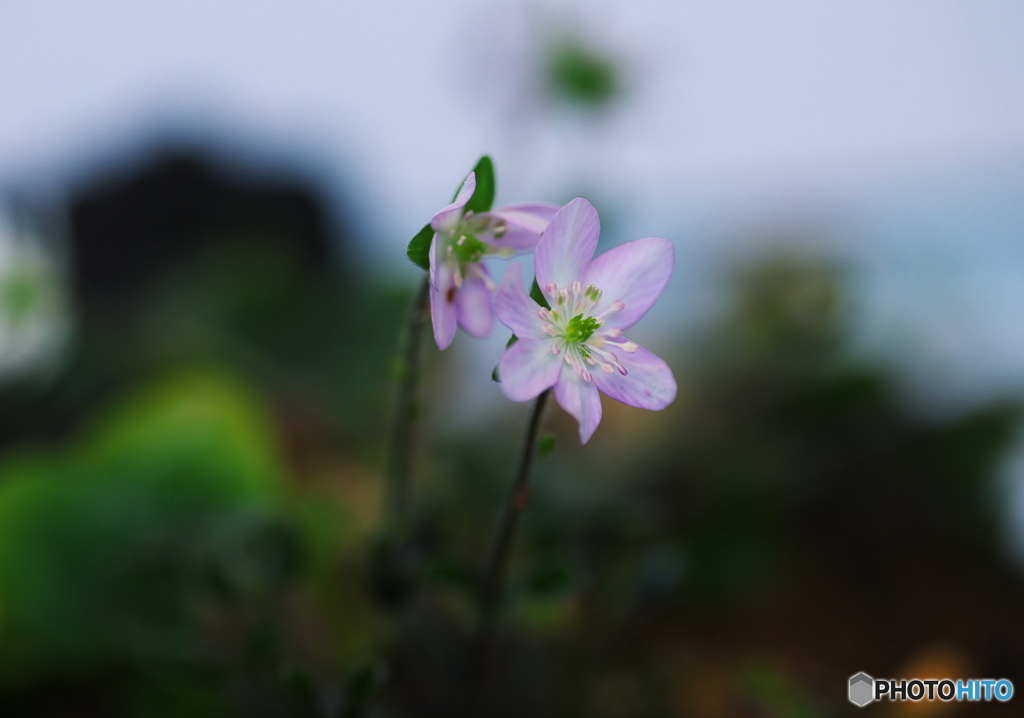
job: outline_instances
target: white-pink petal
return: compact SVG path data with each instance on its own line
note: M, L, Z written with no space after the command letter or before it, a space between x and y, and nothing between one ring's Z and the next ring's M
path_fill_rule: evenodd
M436 213L431 221L431 227L436 231L452 231L462 216L463 210L475 191L476 185L475 172L471 172L463 184L453 202Z
M600 232L600 223L597 211L585 198L575 198L556 212L538 242L535 255L535 275L541 288L552 282L560 288L567 287L575 280L579 279L590 261L596 248Z
M627 371L625 377L617 371L609 374L599 371L593 372L593 379L600 391L617 400L628 405L644 409L655 410L663 409L676 398L677 386L671 371L664 361L641 346L634 352L615 351L617 358Z
M498 373L503 393L513 401L529 401L553 385L558 378L562 363L561 357L553 354L550 349L552 342L548 340L525 338L514 343L505 351L498 365Z
M483 275L486 270L483 266L475 266L469 265L466 270L470 272L461 286L457 290L455 300L458 324L470 335L479 338L489 337L493 330L494 323L493 296Z
M541 235L559 208L556 204L546 203L518 203L494 210L491 214L505 221L506 229L503 236L492 240L494 245L500 249L511 249L516 252L524 252L533 251Z
M444 351L452 342L456 331L457 311L454 303L457 291L454 285L451 269L444 262L437 266L437 287L432 286L429 293L432 323L435 340L439 349ZM432 261L431 267L435 266Z
M494 301L494 309L499 320L519 338L541 338L545 336L541 330L543 323L538 314L541 307L528 295L523 284L521 266L517 261L509 265Z
M608 316L607 324L623 329L631 327L645 314L662 292L670 277L674 266L674 245L667 240L659 238L644 238L621 244L601 254L591 262L581 278L583 284L592 284L602 290L602 297L591 313L599 314L605 311L616 301L624 302L625 308Z
M582 444L586 444L598 426L602 416L602 410L599 392L593 381L587 382L570 368L564 365L555 387L555 395L560 406L577 420L579 424L579 435Z

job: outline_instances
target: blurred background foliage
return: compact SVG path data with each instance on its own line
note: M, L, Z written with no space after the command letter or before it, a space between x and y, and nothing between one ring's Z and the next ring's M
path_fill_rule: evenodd
M442 358L428 341L411 536L396 542L383 521L383 476L399 334L415 283L359 264L351 221L331 219L325 189L315 179L226 157L209 146L157 143L134 159L86 176L58 206L16 213L0 286L0 716L395 716L461 716L478 669L469 650L479 572L516 455L526 408L500 401L464 421L447 416L452 398L494 389L456 350ZM543 456L512 564L504 625L481 716L822 718L857 714L845 697L846 678L858 669L889 676L1014 677L1024 674L1023 581L1001 547L1007 513L998 476L1020 434L1022 399L1010 395L957 411L928 412L908 401L902 378L882 359L867 359L851 342L859 297L843 264L767 238L758 251L737 257L721 281L721 303L697 324L673 306L654 343L676 372L680 398L663 413L642 412L605 400L605 420L591 445L578 447L574 422L558 409L550 412ZM570 32L540 46L538 86L559 106L601 115L625 100L631 74L613 52ZM957 706L957 715L1006 715L998 705ZM947 715L942 704L921 704L913 715ZM911 715L878 705L880 715Z
M351 271L343 236L327 237L315 186L258 175L235 176L202 150L161 151L121 176L89 183L70 203L68 284L75 331L58 369L6 381L0 403L0 708L4 715L424 715L457 715L473 670L467 661L477 576L516 450L523 407L503 405L465 431L437 429L445 392L431 387L417 472L417 528L400 561L381 546L382 465L395 348L411 288ZM844 714L844 678L857 666L902 676L916 660L951 675L1017 675L1024 667L1017 610L1024 586L997 551L1000 514L993 477L1019 426L1020 403L1010 400L942 418L913 411L887 369L858 358L848 347L852 297L841 266L782 249L747 258L725 279L728 301L714 320L662 342L680 381L680 399L657 415L606 403L606 421L592 446L577 447L571 420L557 410L548 419L557 448L538 465L533 499L513 566L499 668L490 679L486 716L823 716ZM451 380L429 349L428 382Z

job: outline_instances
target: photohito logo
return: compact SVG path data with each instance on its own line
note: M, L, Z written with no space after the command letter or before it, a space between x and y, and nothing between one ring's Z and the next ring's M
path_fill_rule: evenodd
M1014 691L1013 683L1007 679L877 679L863 672L859 672L848 679L848 700L859 707L863 707L872 702L886 698L891 701L918 701L922 700L961 701L993 701L1006 702L1012 698Z

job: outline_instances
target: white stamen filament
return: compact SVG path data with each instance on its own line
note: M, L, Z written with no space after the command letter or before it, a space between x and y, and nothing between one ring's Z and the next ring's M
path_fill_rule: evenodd
M618 327L605 325L607 316L623 310L625 306L624 302L617 300L608 305L604 311L598 314L591 313L602 297L602 290L592 284L583 285L579 280L575 280L567 287L558 288L552 281L545 285L545 292L557 309L541 308L537 314L543 322L541 330L544 334L557 340L551 346L552 355L561 355L567 365L586 382L592 381L593 376L587 367L599 367L604 374L609 375L619 372L623 377L629 373L611 349L620 349L627 353L635 353L638 348L635 343L622 339L622 330ZM590 331L589 336L580 332Z

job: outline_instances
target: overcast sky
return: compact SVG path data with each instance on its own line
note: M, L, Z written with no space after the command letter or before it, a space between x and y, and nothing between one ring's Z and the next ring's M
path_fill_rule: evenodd
M1024 177L1024 3L1015 0L775 0L515 3L457 0L390 2L274 2L254 0L101 1L5 0L0 15L0 189L56 188L110 156L145 143L164 128L197 128L223 142L308 164L358 208L384 263L403 268L401 241L435 211L481 152L496 155L501 201L561 197L568 189L590 192L606 217L619 216L620 241L642 235L668 235L680 249L677 288L699 285L702 257L727 239L726 226L819 207L850 240L847 250L864 270L879 342L905 341L907 323L961 385L983 376L1011 376L1024 362L1024 333L1015 329L1013 305L1024 301L1024 217L1018 208ZM530 88L528 33L546 18L560 18L627 63L633 87L620 110L596 123L545 111Z
M573 161L562 149L580 128L557 122L515 138L523 143L503 147L502 94L519 92L511 62L521 38L522 4L460 0L393 2L270 2L255 0L178 0L166 4L119 0L70 3L63 0L8 0L0 5L0 184L59 176L76 162L96 157L160 123L208 123L227 134L299 148L329 165L353 165L370 190L397 199L397 226L437 205L437 182L449 185L481 151L494 151L519 168L502 187L512 193L544 181L519 166L535 164L557 183L590 167L580 154L599 157L597 168L645 197L696 191L719 195L842 179L923 163L984 161L992 157L1024 154L1024 2L860 0L848 3L807 0L699 2L626 2L532 3L526 15L576 17L584 31L628 60L640 83L626 110L585 135Z

